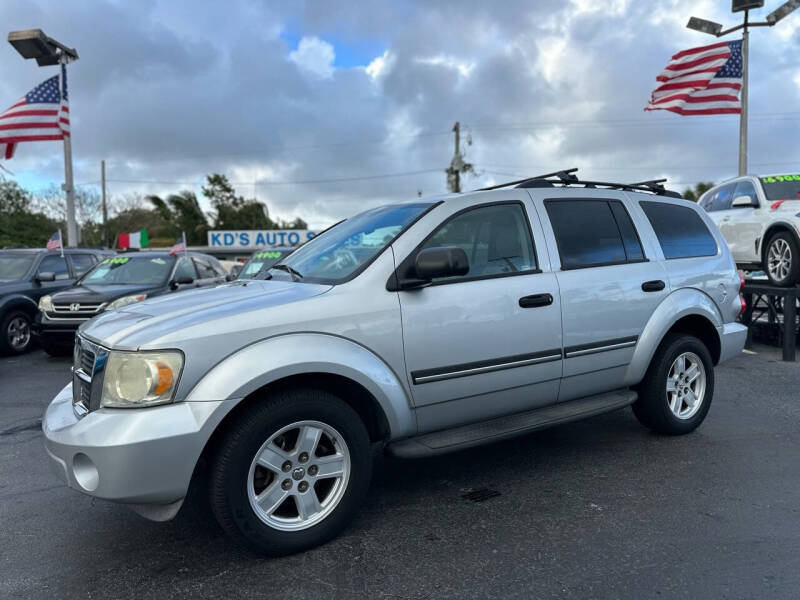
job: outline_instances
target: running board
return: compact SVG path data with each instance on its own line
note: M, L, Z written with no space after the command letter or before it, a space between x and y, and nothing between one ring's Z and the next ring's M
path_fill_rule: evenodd
M556 404L530 411L497 418L490 420L425 434L391 443L385 449L390 455L400 458L418 458L451 452L483 444L502 440L546 428L615 410L632 404L637 398L636 392L625 389Z

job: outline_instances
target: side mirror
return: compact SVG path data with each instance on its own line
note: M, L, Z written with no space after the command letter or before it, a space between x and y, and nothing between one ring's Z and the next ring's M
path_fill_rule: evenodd
M235 280L236 276L232 273L228 273L227 275L226 273L225 280L228 282Z
M55 281L55 272L41 272L36 275L36 280L39 282L50 282Z
M436 278L466 275L469 271L469 262L466 252L461 248L453 246L424 249L417 254L415 261L415 274L418 279L428 282Z
M194 278L187 276L183 276L172 280L170 286L173 290L178 288L181 285L188 285L194 283Z
M731 206L735 208L752 207L757 206L753 201L750 196L738 196L733 199Z

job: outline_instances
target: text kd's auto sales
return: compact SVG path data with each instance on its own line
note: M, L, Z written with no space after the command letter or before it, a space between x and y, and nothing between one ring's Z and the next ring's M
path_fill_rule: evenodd
M213 230L207 232L209 248L252 249L267 247L288 247L300 245L314 237L317 232L308 230Z

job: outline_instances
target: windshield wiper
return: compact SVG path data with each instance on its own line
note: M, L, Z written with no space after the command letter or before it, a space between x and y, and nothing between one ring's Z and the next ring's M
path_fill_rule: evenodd
M276 264L269 268L272 269L277 269L285 271L289 273L293 278L293 280L297 281L303 278L303 275L298 271L292 267L287 264L280 263L282 264Z

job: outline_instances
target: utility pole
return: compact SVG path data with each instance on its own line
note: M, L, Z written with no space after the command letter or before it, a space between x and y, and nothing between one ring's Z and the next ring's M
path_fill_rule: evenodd
M742 76L739 149L738 172L739 176L747 174L748 152L748 121L749 99L748 81L749 77L749 27L771 27L800 7L800 0L788 0L767 16L764 22L749 22L749 10L763 7L765 0L732 0L731 5L732 12L744 12L744 18L742 24L723 30L722 24L712 21L695 17L690 17L687 27L693 30L719 37L742 29Z
M107 224L107 205L106 186L105 165L105 161L101 159L101 181L102 203L102 238L103 246L107 248L108 247Z
M460 124L457 120L454 125L452 130L454 133L454 154L450 165L446 171L448 188L450 192L457 193L461 193L461 173L473 173L474 169L472 164L466 163L460 149Z

